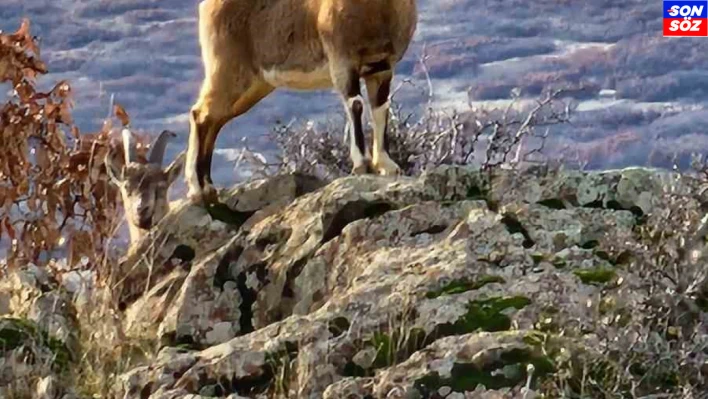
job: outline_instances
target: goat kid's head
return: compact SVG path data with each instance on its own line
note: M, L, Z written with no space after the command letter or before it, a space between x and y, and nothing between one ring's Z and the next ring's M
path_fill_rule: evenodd
M147 162L139 162L137 158L136 147L129 130L125 128L122 133L124 159L122 163L116 151L109 151L106 160L106 167L109 177L120 189L126 216L131 232L131 238L135 239L137 234L134 229L148 230L158 223L166 214L169 208L167 194L169 187L176 179L184 168L185 152L180 153L170 165L163 169L162 163L167 141L176 135L166 130L162 132L153 145Z

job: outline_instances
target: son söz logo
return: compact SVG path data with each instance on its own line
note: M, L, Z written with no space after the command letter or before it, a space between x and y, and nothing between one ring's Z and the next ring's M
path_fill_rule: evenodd
M671 0L663 2L663 35L673 37L704 37L708 36L708 0Z

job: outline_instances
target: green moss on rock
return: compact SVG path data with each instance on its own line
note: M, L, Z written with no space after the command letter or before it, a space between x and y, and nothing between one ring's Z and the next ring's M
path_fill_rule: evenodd
M430 299L445 295L453 295L472 290L478 289L490 283L504 283L505 281L502 277L491 275L483 275L472 281L465 279L455 280L437 290L426 293L426 297Z
M582 282L586 284L604 284L609 282L613 280L616 276L616 271L610 267L602 266L597 266L597 267L586 269L582 269L574 270L574 274L579 277Z
M470 301L467 306L467 312L454 323L448 323L437 326L435 335L439 337L445 336L466 334L479 330L491 332L502 331L508 330L511 326L511 319L503 312L509 309L521 309L530 304L530 300L523 296L514 296L510 297L497 297L481 300Z

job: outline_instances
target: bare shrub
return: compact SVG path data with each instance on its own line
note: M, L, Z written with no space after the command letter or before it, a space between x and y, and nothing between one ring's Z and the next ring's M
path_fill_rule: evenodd
M516 90L508 106L503 109L491 109L473 108L466 112L436 110L429 104L418 118L412 113L405 113L398 103L392 101L388 131L391 158L398 164L405 175L417 175L427 169L442 165L476 165L486 169L503 166L514 167L523 162L538 162L548 133L547 127L569 121L572 110L571 104L560 100L565 91L559 90L546 91L540 99L524 105ZM341 177L350 173L349 144L344 126L330 121L320 126L310 121L301 126L294 123L277 125L270 133L269 137L279 151L274 161L269 161L263 155L245 147L238 162L250 164L256 176L269 176L275 174L296 172L310 174L326 179Z

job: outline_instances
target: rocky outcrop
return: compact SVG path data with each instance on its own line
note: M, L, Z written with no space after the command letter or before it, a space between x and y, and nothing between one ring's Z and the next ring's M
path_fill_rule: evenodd
M639 277L628 266L636 240L636 229L656 208L665 187L677 193L698 191L688 182L665 172L635 169L598 173L529 171L523 174L501 171L488 174L466 168L442 167L417 178L347 177L326 185L304 177L285 176L257 182L220 194L224 205L208 210L185 206L159 228L152 242L156 256L129 256L121 266L120 300L125 309L124 325L128 334L158 336L164 347L155 361L122 375L115 389L119 397L165 398L190 397L402 398L532 397L541 380L562 364L592 355L598 347L598 334L614 334L617 340L631 339L622 329L635 319L647 297Z
M84 377L76 374L76 356L112 357L112 397L154 399L223 397L230 398L534 398L539 393L586 389L583 384L609 384L620 393L659 392L680 375L698 388L708 380L707 279L699 272L685 287L658 292L651 279L671 280L672 275L641 267L654 244L658 263L681 258L685 251L700 272L704 242L701 234L669 244L678 231L649 234L646 228L671 219L678 209L667 209L666 192L681 200L673 205L701 220L708 199L696 180L657 170L633 169L591 173L534 169L522 173L500 170L489 173L462 167L441 167L416 178L346 177L327 184L303 175L287 175L251 182L220 193L221 204L206 208L181 203L156 229L125 256L105 284L90 271L49 272L31 265L11 272L0 284L0 394L51 399L76 397L70 382ZM675 364L648 366L657 360L636 349L639 343L686 353ZM649 308L665 313L680 308L677 321L663 329L646 330ZM637 386L622 386L617 375L651 373ZM81 393L106 382L103 374L88 374L95 380L81 385ZM621 356L632 356L627 370L617 370ZM113 299L94 304L107 288ZM671 335L652 341L659 330ZM89 339L100 349L81 345Z

